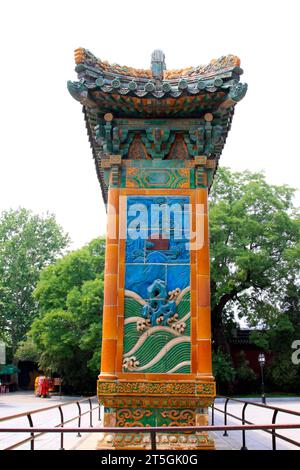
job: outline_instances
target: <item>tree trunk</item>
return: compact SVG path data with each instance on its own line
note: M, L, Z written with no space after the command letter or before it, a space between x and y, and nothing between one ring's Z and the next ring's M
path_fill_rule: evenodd
M212 330L213 350L216 351L219 349L223 352L231 356L230 346L225 334L224 327L222 319L222 309L220 309L220 303L213 308L211 317L212 325Z

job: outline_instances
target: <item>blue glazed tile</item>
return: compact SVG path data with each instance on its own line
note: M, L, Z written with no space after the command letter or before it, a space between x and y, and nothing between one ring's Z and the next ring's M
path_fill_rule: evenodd
M159 279L166 282L166 265L150 264L144 265L140 265L136 264L134 265L126 264L125 281L125 289L133 291L140 295L145 300L148 296L147 288L156 280Z
M174 196L168 196L166 197L166 201L169 205L176 204L181 204L179 205L189 204L189 200L190 200L188 196L184 197Z
M130 196L127 200L127 226L126 261L125 288L139 294L142 298L147 299L148 294L147 289L155 280L159 279L167 283L167 289L172 290L178 287L182 289L190 285L190 258L188 237L189 233L189 197L182 198L175 196Z
M144 200L139 200L135 198L127 202L127 229L131 230L139 228L142 229L147 229L150 223L150 219L149 208L147 204L146 204Z
M145 229L148 228L160 228L164 230L169 230L171 228L178 230L179 227L184 227L189 228L189 197L180 198L175 196L171 197L157 196L153 197L145 196L133 196L127 198L127 227L131 229L138 227Z
M145 261L145 239L141 238L136 239L128 238L127 237L126 244L126 263L144 263Z
M189 263L190 261L190 257L189 242L188 240L183 238L182 240L170 240L170 251L175 251L176 255L174 263L178 262L179 263Z
M132 241L136 241L140 240L140 243L143 243L145 246L145 242L148 238L150 233L150 231L143 229L137 228L133 228L133 227L127 229L126 240L126 245L131 243Z
M169 240L169 245L168 249L164 250L156 249L158 250L149 249L147 245L152 243L150 242L146 242L146 250L145 254L147 263L154 263L181 264L185 264L189 263L190 259L190 253L188 249L186 249L187 241L185 240L175 241L177 240Z
M168 265L167 268L167 284L168 290L173 290L178 287L182 290L190 285L190 266L188 265Z

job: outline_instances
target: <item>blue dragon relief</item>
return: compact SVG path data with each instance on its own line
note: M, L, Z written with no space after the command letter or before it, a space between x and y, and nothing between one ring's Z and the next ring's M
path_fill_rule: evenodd
M173 321L177 319L176 308L176 303L173 299L177 297L180 293L180 289L175 289L174 291L167 293L166 283L160 279L156 279L147 289L149 296L149 300L147 304L143 306L142 314L144 318L150 322L152 326L162 325L167 326Z

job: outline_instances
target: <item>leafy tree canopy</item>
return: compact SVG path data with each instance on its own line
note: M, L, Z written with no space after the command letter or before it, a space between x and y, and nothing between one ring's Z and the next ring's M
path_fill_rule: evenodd
M63 252L69 242L69 238L57 223L53 215L47 214L43 216L37 215L26 209L3 211L0 215L0 337L5 340L10 347L12 357L18 344L24 337L33 320L37 314L37 306L32 294L42 269L55 261Z
M219 168L210 195L210 220L212 323L215 347L221 347L224 351L229 352L225 331L233 325L235 312L252 326L268 326L280 313L280 302L289 284L294 281L299 272L300 232L299 214L293 204L294 190L287 186L277 186L268 184L263 173L233 172L226 168Z
M50 373L56 372L62 376L65 384L70 390L85 391L94 390L96 378L99 371L102 328L101 323L103 304L103 279L105 244L104 239L96 239L84 247L68 254L42 271L40 279L34 292L34 296L38 304L39 314L31 326L27 340L20 347L18 353L19 358L25 359L27 353L32 351L31 346L34 345L39 364L42 369Z
M267 369L267 379L273 390L282 390L286 392L295 392L299 393L300 387L300 364L294 364L291 357L294 350L292 347L294 340L299 340L300 336L300 286L296 283L292 283L287 286L286 292L280 303L280 314L269 323L269 329L253 331L251 336L254 343L271 354Z

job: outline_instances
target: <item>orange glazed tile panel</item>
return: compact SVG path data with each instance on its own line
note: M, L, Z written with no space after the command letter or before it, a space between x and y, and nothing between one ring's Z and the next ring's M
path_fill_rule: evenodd
M210 339L211 337L211 316L210 307L200 307L199 309L198 307L197 318L197 339Z
M205 275L197 275L197 306L200 307L209 307L210 305L210 280L209 276Z
M103 338L110 339L117 339L117 306L105 306L104 308L105 314L104 312L103 317L102 332Z
M104 295L104 305L111 306L116 306L117 304L117 274L106 274L104 280L105 280Z
M211 340L202 339L197 341L198 357L198 373L202 373L210 374L212 373L211 352Z
M118 254L119 248L118 244L110 244L106 246L105 257L105 273L108 274L118 274L119 258Z

